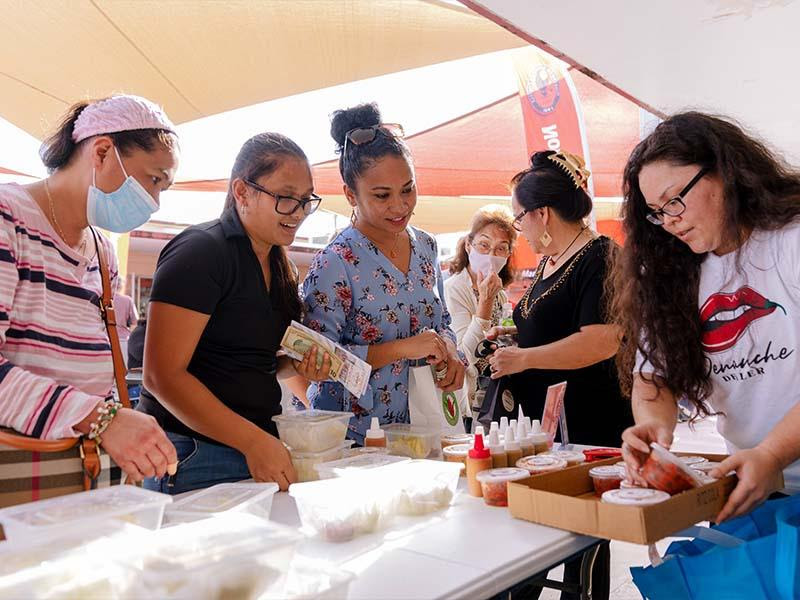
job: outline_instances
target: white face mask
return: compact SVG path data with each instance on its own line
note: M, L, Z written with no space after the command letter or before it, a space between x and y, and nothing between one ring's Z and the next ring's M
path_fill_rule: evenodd
M485 277L490 272L499 273L506 264L508 259L504 257L495 256L491 254L482 254L473 247L471 247L468 257L470 266L473 272L481 278Z

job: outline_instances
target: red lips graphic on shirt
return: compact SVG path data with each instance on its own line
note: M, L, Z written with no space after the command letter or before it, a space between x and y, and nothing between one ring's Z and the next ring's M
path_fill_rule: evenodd
M734 346L753 321L769 315L779 308L786 314L785 310L780 304L770 301L748 286L744 286L732 293L718 293L709 297L701 308L700 313L703 328L702 343L704 351L708 353L714 353L726 350Z

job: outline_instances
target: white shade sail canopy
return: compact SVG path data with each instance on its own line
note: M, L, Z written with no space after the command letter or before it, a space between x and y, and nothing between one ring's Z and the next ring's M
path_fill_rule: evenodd
M601 2L565 0L543 4L522 0L463 0L465 5L621 92L654 112L667 114L687 109L696 109L730 116L778 150L791 162L800 165L800 139L798 135L800 83L794 68L800 52L800 36L796 33L800 19L800 2L789 0L653 0L645 2L626 0L608 0Z

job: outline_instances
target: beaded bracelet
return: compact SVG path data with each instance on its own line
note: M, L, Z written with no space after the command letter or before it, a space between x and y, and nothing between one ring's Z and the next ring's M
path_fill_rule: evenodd
M96 440L98 445L102 444L101 434L103 434L109 426L119 410L123 407L122 403L112 398L105 401L105 403L97 408L98 416L95 422L90 423L90 430L87 438Z

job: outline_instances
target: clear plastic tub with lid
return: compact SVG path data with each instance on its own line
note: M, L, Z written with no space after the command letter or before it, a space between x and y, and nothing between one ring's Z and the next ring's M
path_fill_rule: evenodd
M466 467L466 462L469 450L472 448L472 444L456 444L443 448L443 455L446 462L460 463ZM466 475L463 471L461 475Z
M604 492L601 499L604 502L616 504L645 506L659 503L671 499L668 493L657 490L646 488L629 488L627 489L614 489Z
M651 488L667 492L671 495L702 485L694 470L687 466L685 462L668 450L653 442L651 446L651 451L641 468L640 473L641 477L648 482Z
M446 434L441 434L440 441L442 449L449 446L463 444L469 444L473 442L474 437L472 434L464 433L448 433Z
M395 423L383 427L387 440L387 445L390 454L409 457L415 459L427 459L442 460L442 451L439 430L419 427L408 424Z
M383 453L366 453L319 464L315 467L320 479L327 479L361 473L369 469L373 469L400 462L406 462L410 460L409 458L400 456L395 456Z
M298 477L298 482L316 481L319 477L316 466L320 464L344 458L347 451L354 442L351 440L346 440L333 448L318 452L300 452L290 448L290 456Z
M353 413L310 409L273 416L272 420L276 422L280 439L288 446L298 452L319 452L336 447L343 442L346 436L349 421L353 417Z
M526 469L532 475L536 475L555 471L563 469L567 467L567 462L559 457L552 456L531 455L518 460L515 466L519 468Z
M626 472L624 466L616 464L614 465L602 465L591 468L588 473L592 480L596 496L602 496L604 492L611 490L620 488L621 484L626 476Z
M566 461L568 466L575 466L584 463L586 460L585 456L582 452L565 450L551 450L540 454L537 451L537 455L544 456L552 456Z
M482 487L482 493L485 503L490 506L494 506L503 507L508 506L508 483L530 477L530 473L525 469L513 467L503 468L491 469L479 472L476 476Z
M390 510L395 514L409 516L423 515L446 508L450 505L456 494L459 477L463 467L460 463L425 460L412 460L412 461L391 465L381 469L380 475L387 490L391 490L391 503Z
M371 477L362 476L343 477L289 485L289 493L295 500L303 530L310 535L316 535L328 542L346 542L359 535L370 533L389 523L392 516L389 503L391 493L384 484L384 480L370 473ZM390 468L384 466L381 470Z
M288 570L297 544L303 537L295 530L246 513L225 513L216 517L179 525L156 532L138 558L129 564L140 572L140 589L135 591L132 597L177 598L232 598L255 599L279 580L282 574Z
M269 519L274 494L280 489L276 483L237 482L218 484L192 494L174 502L167 507L165 517L168 523L175 523L191 521L227 512L246 512L265 519Z
M173 501L171 496L128 485L119 485L18 505L0 510L0 521L3 525L6 537L11 540L29 536L49 535L51 532L83 525L90 528L93 523L109 519L115 519L150 529L156 529L161 527L165 506Z

